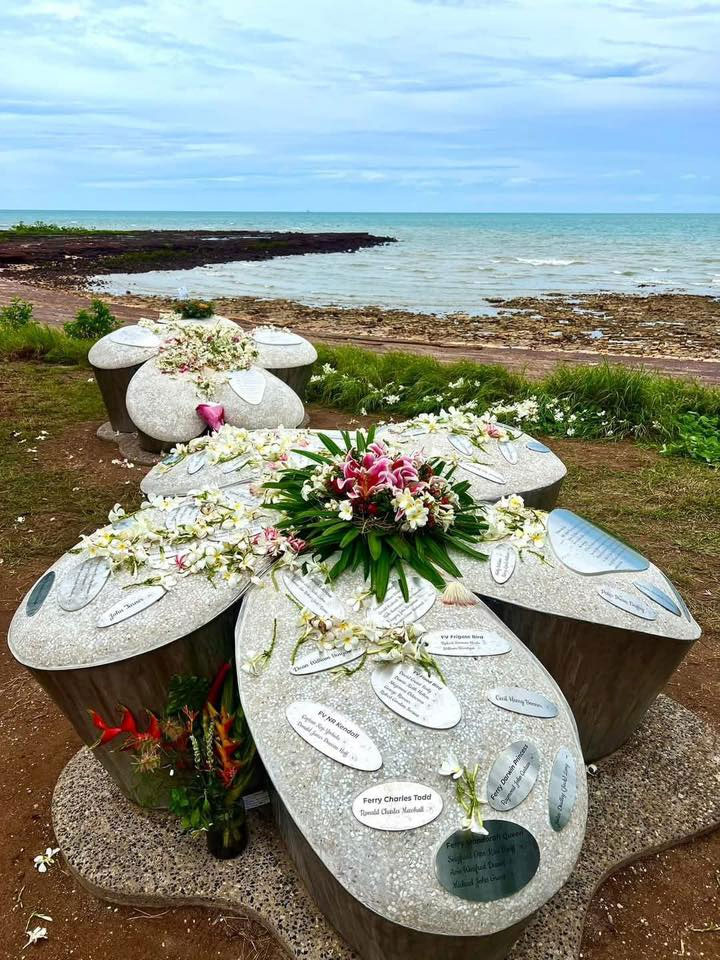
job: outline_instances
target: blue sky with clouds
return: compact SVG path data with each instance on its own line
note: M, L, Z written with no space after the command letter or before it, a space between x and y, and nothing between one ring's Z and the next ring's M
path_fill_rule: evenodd
M0 84L0 208L378 211L720 211L720 3L677 0L308 0L147 0L2 0L0 20L3 63Z

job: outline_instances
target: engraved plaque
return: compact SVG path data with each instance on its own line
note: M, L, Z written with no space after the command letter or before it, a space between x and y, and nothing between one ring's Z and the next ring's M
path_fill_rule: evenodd
M499 444L500 453L507 462L511 464L516 464L518 461L518 453L516 444L510 441L506 441Z
M252 494L247 482L243 483L232 484L223 488L223 493L227 495L231 495L234 499L254 508L260 504L260 499ZM257 533L263 528L261 523L254 532Z
M570 820L576 800L577 785L576 780L576 767L575 760L571 752L567 748L561 747L556 754L551 771L548 799L548 811L550 824L555 832L560 832Z
M189 456L186 462L186 467L188 475L192 475L196 473L204 467L206 463L206 455L204 451L199 451Z
M450 434L448 438L450 443L462 454L465 456L472 456L475 448L473 444L468 437L458 434Z
M382 765L382 757L377 747L370 737L346 715L322 704L309 701L298 701L289 705L286 711L287 720L298 735L309 744L326 756L344 765L358 770L371 771L379 769Z
M540 764L540 757L537 747L529 741L520 740L511 744L499 754L488 776L487 791L488 801L493 808L499 811L510 810L520 805L529 794L537 780Z
M534 452L548 454L552 452L549 447L537 440L533 439L526 443L526 448Z
M161 342L160 338L146 328L138 325L133 325L122 327L112 332L108 337L114 342L123 345L146 348L160 347Z
M252 332L253 339L258 343L268 345L283 345L288 346L301 344L304 340L299 336L291 332L282 330L262 329Z
M429 631L423 635L428 653L435 655L476 657L498 655L511 651L511 644L508 638L491 629L469 629L438 629Z
M290 673L297 676L318 673L350 663L360 658L364 652L362 648L349 651L343 649L321 650L313 643L306 643L297 653L294 664L290 667Z
M558 713L558 706L540 693L517 687L500 687L489 690L488 698L494 705L512 712L528 716L540 718L555 718Z
M199 507L190 503L186 503L178 506L167 512L165 523L166 527L170 530L177 530L179 527L194 523L199 517L201 512Z
M170 451L172 452L160 461L162 465L170 467L178 463L182 458L181 454L175 451Z
M504 476L499 473L488 466L468 461L463 461L459 464L464 470L470 473L496 484L502 485L506 484L506 480Z
M682 612L676 601L664 591L649 581L635 580L633 585L647 597L667 610L678 617L682 617Z
M388 664L376 668L371 675L371 684L375 692L385 705L403 718L432 729L448 729L457 725L461 717L461 708L454 694L435 674L428 674L422 668L407 664Z
M603 586L598 589L598 594L605 600L616 607L639 618L651 621L657 619L657 613L647 604L628 592L619 588L608 586Z
M412 781L393 781L372 786L355 798L352 807L353 814L359 822L374 829L386 831L401 831L421 827L435 820L442 810L443 801L439 793L431 787Z
M394 584L389 587L383 601L371 607L369 616L372 622L379 626L399 626L417 621L429 611L434 604L437 597L437 591L429 582L418 576L411 576L407 578L409 599L406 603L398 586Z
M500 543L493 548L490 555L490 569L491 575L497 584L503 584L508 581L515 571L518 559L518 553L515 547L507 543Z
M555 509L549 514L547 527L550 543L555 554L559 560L575 572L583 574L599 574L612 572L639 571L648 569L649 562L638 553L611 535L586 520L571 512L563 509Z
M55 571L48 571L34 585L29 594L26 605L26 615L30 617L34 616L41 608L51 589L55 580Z
M299 605L310 610L317 615L324 618L337 617L343 617L346 612L344 606L320 576L290 576L284 573L283 582L286 590Z
M537 841L529 831L514 822L502 820L485 820L484 825L489 834L485 836L462 830L455 831L437 851L435 868L438 881L449 893L466 900L486 903L502 899L518 892L530 882L539 867L540 853Z
M231 374L228 378L228 383L235 393L245 402L252 405L257 405L261 403L264 395L266 382L262 373L257 369L248 369L250 370L237 371Z
M219 466L222 473L226 474L234 472L240 469L248 463L249 459L248 455L242 455L224 462Z
M144 588L134 588L127 591L127 596L105 611L95 623L98 628L109 627L134 616L152 605L165 596L166 592L162 586L151 586Z
M110 565L106 559L101 557L95 557L86 559L67 571L58 582L57 597L59 606L66 611L76 611L86 606L98 595L104 586L110 574Z

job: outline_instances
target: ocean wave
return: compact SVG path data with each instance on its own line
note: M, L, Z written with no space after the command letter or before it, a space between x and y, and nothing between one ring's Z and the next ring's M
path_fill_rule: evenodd
M539 258L531 258L515 257L514 260L519 263L523 263L535 266L564 266L582 262L574 259Z
M668 272L670 268L668 267L663 268L657 267L652 267L653 272Z

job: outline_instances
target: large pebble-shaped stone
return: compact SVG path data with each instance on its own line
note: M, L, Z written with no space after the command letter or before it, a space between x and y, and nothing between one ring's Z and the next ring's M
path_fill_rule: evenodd
M93 367L109 370L135 366L145 362L157 355L161 342L157 336L153 342L148 341L145 345L136 345L118 340L116 334L122 331L126 331L138 333L138 337L146 338L150 331L138 325L125 326L103 337L93 344L88 354L88 360Z

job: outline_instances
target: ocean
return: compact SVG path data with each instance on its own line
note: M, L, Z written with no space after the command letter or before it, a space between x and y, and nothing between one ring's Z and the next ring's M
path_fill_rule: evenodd
M104 277L102 288L112 293L176 294L181 287L198 296L249 296L292 299L310 305L379 306L437 313L464 312L475 314L493 312L488 298L603 291L634 293L678 292L720 296L720 214L480 214L121 212L39 210L35 211L0 211L0 227L22 220L42 219L65 224L112 228L293 230L298 231L359 231L397 238L397 243L346 254L313 254L256 262L236 262L191 269Z

